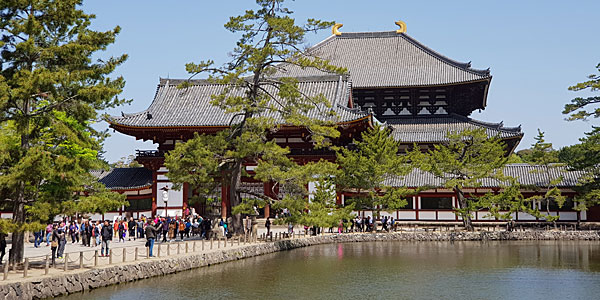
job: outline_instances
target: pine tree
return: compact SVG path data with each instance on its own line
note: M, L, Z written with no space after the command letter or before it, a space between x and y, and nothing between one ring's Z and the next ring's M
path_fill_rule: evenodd
M536 142L532 146L530 154L528 156L527 162L541 169L532 172L540 174L543 179L545 192L544 195L538 195L527 198L528 200L536 204L540 202L545 206L546 214L542 214L538 212L533 215L537 216L551 222L556 226L556 221L560 216L550 216L550 203L555 202L561 208L566 200L558 186L562 181L563 177L562 172L564 165L559 163L557 152L552 148L552 144L545 141L544 136L544 132L538 129L538 134L535 138Z
M419 192L405 187L395 187L388 185L391 179L400 179L411 172L413 168L406 156L398 155L399 142L393 138L389 129L377 125L362 133L360 140L354 140L352 148L343 148L338 151L336 163L340 166L336 178L338 188L355 192L356 196L351 199L356 203L347 203L356 205L360 209L373 209L379 207L389 211L397 210L408 205L405 196Z
M24 233L28 223L49 220L59 213L82 212L85 205L94 199L105 202L96 207L113 207L124 204L124 196L106 194L106 190L95 184L95 179L89 174L89 170L104 166L98 155L105 133L95 131L91 125L97 118L97 111L123 104L125 100L116 97L125 85L122 77L112 79L107 76L117 67L126 60L126 55L93 62L93 56L113 43L120 27L104 32L93 31L89 27L94 16L80 11L81 0L40 1L36 0L0 1L1 68L0 73L0 150L0 183L3 207L12 206L14 228L12 239L13 246L10 258L10 262L19 262L23 259ZM83 190L85 186L92 187L87 192L87 198Z
M294 78L272 77L280 63L294 64L307 68L316 68L338 74L345 73L345 69L334 66L319 58L310 56L302 50L305 34L329 27L334 23L310 19L302 26L296 24L289 9L283 6L283 0L256 0L259 10L247 10L243 15L232 17L225 25L226 30L242 34L232 53L232 60L221 67L215 66L212 60L186 64L186 69L193 77L199 74L209 74L209 79L226 87L222 93L213 96L212 104L232 115L230 128L212 137L197 135L186 143L178 144L176 148L165 156L165 166L169 169L168 178L178 185L188 182L196 189L207 192L219 183L228 187L229 200L233 208L233 232L243 234L242 212L250 212L254 204L263 206L279 199L273 196L242 189L241 178L246 175L242 164L249 161L257 163L255 178L259 180L277 182L282 190L287 187L296 191L295 199L301 201L302 190L291 186L306 184L301 180L310 180L305 170L312 170L312 166L301 167L286 157L290 150L282 148L268 138L268 133L284 124L307 128L317 146L327 146L327 137L337 137L339 133L332 122L326 122L308 118L306 113L317 106L331 106L325 96L308 96L298 90L298 80ZM244 96L234 96L229 92L242 90ZM242 194L252 195L255 200L243 199ZM179 87L185 89L190 85L185 83ZM321 114L329 115L329 109Z
M565 147L560 150L559 156L560 160L566 162L571 169L577 170L585 172L585 176L580 179L580 184L575 188L578 193L576 210L585 211L591 206L600 204L600 127L592 126L592 131L585 133L585 137L581 138L579 144ZM600 118L600 96L591 96L589 97L578 97L571 100L571 103L565 105L563 114L569 114L568 120L586 120L591 116L595 118ZM600 91L600 74L593 74L588 76L589 79L568 88L572 91L581 91L588 90L591 92L596 92ZM600 63L596 67L600 72Z
M472 213L482 209L488 209L494 216L503 217L508 215L499 213L499 207L506 208L519 209L521 201L518 196L518 188L510 188L515 186L516 180L503 175L503 168L509 160L505 154L505 144L497 137L489 137L484 129L474 129L458 132L447 132L448 141L440 144L436 144L426 153L421 153L416 145L410 154L413 164L423 171L430 172L443 181L443 186L454 191L459 207L455 209L455 213L461 218L466 230L473 230L472 221ZM503 189L496 194L488 194L482 197L466 194L463 189L479 187L484 179L491 179L503 184ZM501 205L495 207L496 203Z
M559 152L559 157L561 161L566 163L571 169L576 170L583 171L585 175L580 180L579 185L575 187L577 194L576 199L577 203L576 210L583 211L587 210L589 207L600 204L600 128L596 127L590 132L586 133L584 138L579 139L580 143L562 148Z
M577 97L571 100L571 103L565 105L564 107L563 114L570 114L568 120L584 120L591 116L595 118L600 118L600 107L594 107L591 111L586 109L600 103L600 96L591 96L589 97ZM592 92L596 92L600 91L600 74L593 74L588 76L588 80L569 87L569 90L574 91L579 91L588 90ZM596 67L600 73L600 63Z

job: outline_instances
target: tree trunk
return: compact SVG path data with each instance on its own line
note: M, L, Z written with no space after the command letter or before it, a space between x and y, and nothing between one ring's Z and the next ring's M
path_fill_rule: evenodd
M467 200L464 196L464 193L460 187L456 186L455 185L455 189L458 202L460 210L461 209L466 208L468 207ZM464 213L461 213L463 224L466 230L471 231L473 231L473 227L470 212L471 211L465 210Z
M24 224L26 215L24 209L26 197L25 186L25 182L21 181L16 192L16 201L13 208L13 222L18 225ZM10 263L22 263L24 256L24 252L25 232L19 231L12 232L12 244L9 256ZM25 156L30 148L29 141L30 138L29 133L29 120L27 118L24 126L25 130L25 133L21 134L21 148ZM29 101L26 100L23 107L25 112L29 114Z
M241 176L243 164L242 165L242 160L236 160L235 164L231 173L231 176L229 184L229 196L230 204L232 208L240 204L241 204L241 198L238 188L241 183ZM230 212L232 217L232 222L231 227L233 234L244 234L243 221L241 214L234 214Z
M18 263L22 263L24 256L24 252L25 232L21 231L16 231L12 233L12 246L9 255L9 260L11 264ZM13 222L16 224L24 224L25 220L24 197L24 184L21 182L19 194L17 197L13 210Z

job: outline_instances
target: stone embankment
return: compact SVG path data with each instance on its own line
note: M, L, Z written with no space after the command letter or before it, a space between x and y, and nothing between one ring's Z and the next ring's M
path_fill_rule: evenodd
M388 241L475 241L508 240L600 240L600 233L596 231L531 231L509 232L501 231L499 232L403 232L389 233L339 234L289 239L251 244L246 246L207 253L160 259L154 259L146 261L87 270L51 277L32 278L22 282L0 285L0 299L39 299L71 294L106 286L174 273L195 268L281 251L321 244L334 243Z

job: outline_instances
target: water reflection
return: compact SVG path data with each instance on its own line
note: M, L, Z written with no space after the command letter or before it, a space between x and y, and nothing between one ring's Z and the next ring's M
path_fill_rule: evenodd
M256 299L271 298L305 299L376 298L413 299L558 299L596 299L600 291L600 242L556 241L516 242L384 242L322 245L252 258L128 284L96 290L89 293L71 296L67 299L158 299L186 297L197 298L218 298Z

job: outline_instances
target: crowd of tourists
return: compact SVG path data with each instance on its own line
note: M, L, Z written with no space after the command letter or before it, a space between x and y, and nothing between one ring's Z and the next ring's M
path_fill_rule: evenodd
M65 220L48 224L45 229L34 233L34 247L39 248L45 241L46 247L50 247L52 254L52 265L57 258L63 258L68 243L81 245L87 247L100 247L100 256L109 256L111 242L125 243L127 241L146 238L146 247L150 247L149 254L153 257L152 248L155 241L168 242L194 237L209 239L212 228L212 220L196 215L185 218L179 217L160 217L150 218L142 215L139 219L135 218L98 221L86 220ZM227 232L227 223L222 220L218 225Z
M45 229L34 233L34 247L39 248L45 242L47 247L50 247L52 254L52 263L54 264L56 258L62 258L69 241L72 245L77 243L87 247L100 247L100 256L108 256L111 242L123 242L146 238L146 247L150 247L148 255L153 256L152 249L155 242L170 242L193 237L209 239L212 233L213 223L211 219L196 215L184 218L180 217L156 217L152 218L143 215L138 219L130 218L117 219L113 221L106 220L102 221L82 220L65 220L48 224ZM390 231L394 229L395 221L393 217L384 217L379 222L368 216L364 218L359 215L350 220L340 220L337 229L337 233L352 232ZM228 223L221 218L218 224L221 236L230 236ZM244 230L249 234L252 229L251 220L247 217L244 221ZM321 228L304 226L305 231L314 234L320 234ZM267 218L265 225L268 236L271 230L271 220ZM293 233L294 227L291 223L288 227L288 235ZM334 232L335 225L329 228L329 232ZM286 217L285 210L281 216Z

